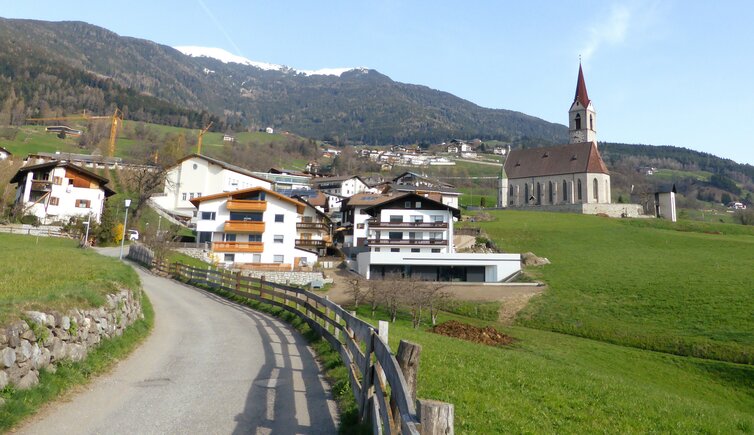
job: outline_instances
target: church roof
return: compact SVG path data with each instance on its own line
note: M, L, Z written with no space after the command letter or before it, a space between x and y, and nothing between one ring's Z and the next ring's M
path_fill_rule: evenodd
M588 107L590 100L588 96L587 90L584 77L582 68L580 63L577 84L574 100L574 104L578 100L583 107Z
M581 173L599 173L610 174L600 155L595 142L583 142L558 146L512 150L507 158L504 168L507 178L512 179L559 175Z

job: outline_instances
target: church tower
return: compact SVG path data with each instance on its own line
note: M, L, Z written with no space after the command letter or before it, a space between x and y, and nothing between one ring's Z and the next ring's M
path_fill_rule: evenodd
M581 64L580 63L576 91L574 100L569 111L569 143L596 142L596 113L588 96Z

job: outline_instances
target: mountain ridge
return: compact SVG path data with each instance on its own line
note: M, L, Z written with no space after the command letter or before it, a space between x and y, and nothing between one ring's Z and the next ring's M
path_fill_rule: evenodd
M567 136L565 127L514 111L484 108L451 94L423 86L397 82L373 69L349 70L337 76L325 75L285 74L279 71L258 69L247 65L227 64L211 58L187 56L172 47L143 39L120 36L108 30L82 22L51 22L28 20L0 19L0 34L6 42L44 54L47 58L73 68L110 78L119 85L191 110L207 110L221 117L225 125L237 128L274 127L317 139L330 139L340 143L350 142L371 144L440 142L449 138L474 136L483 139L497 139L515 144L540 143L546 144L564 141Z

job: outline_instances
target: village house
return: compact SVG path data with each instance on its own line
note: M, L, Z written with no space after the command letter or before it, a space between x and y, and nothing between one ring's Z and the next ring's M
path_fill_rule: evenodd
M356 262L352 266L367 279L389 279L393 276L411 277L431 281L498 282L506 280L520 272L520 254L484 254L456 253L453 242L454 221L460 219L460 211L441 202L413 193L407 193L372 199L373 204L362 207L353 206L349 217L355 219L354 235L357 246L361 244L360 232L356 229L363 216L366 239L364 245L355 252Z
M2 147L0 147L0 161L13 159L12 158L12 153L8 150Z
M113 169L124 165L120 157L109 157L98 154L87 154L71 153L57 151L53 153L45 152L29 153L24 160L24 165L33 164L38 164L47 162L64 160L76 165L88 168L108 168ZM130 167L135 165L126 165Z
M381 188L382 193L396 192L401 193L415 193L419 195L428 197L441 202L454 208L458 208L460 193L450 184L411 172L405 172L395 177L390 183L383 184Z
M25 215L34 215L44 224L55 222L64 222L73 217L90 217L99 223L106 199L116 193L107 186L107 179L66 161L53 161L40 164L24 166L19 170L9 182L18 184L16 193L15 204L22 207Z
M262 178L247 170L213 158L197 154L191 154L181 159L174 165L167 170L165 185L163 192L152 196L151 201L157 208L184 220L190 220L196 211L190 200L206 195L239 190L253 187L272 188L272 182Z
M197 220L196 229L199 243L209 243L213 261L232 267L251 266L276 268L280 270L291 270L298 267L315 265L318 257L317 252L303 248L296 242L301 240L302 234L314 234L308 229L295 224L305 222L307 205L263 187L252 187L244 189L192 198L190 202L197 210ZM310 212L311 221L314 222L314 212Z
M304 197L295 196L292 198L306 206L302 215L300 221L296 222L296 233L297 231L295 246L298 248L313 251L322 256L326 255L327 248L332 246L332 221L327 215L312 204Z

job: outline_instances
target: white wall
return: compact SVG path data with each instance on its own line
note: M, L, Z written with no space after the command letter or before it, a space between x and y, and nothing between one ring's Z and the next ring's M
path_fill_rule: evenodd
M380 231L380 240L389 240L389 232L403 232L403 240L408 240L410 231L416 233L416 240L429 240L431 233L441 233L442 239L447 243L435 245L407 245L395 246L383 245L370 247L373 252L378 247L381 251L385 250L390 251L391 248L397 248L401 252L410 252L414 249L419 249L421 253L431 253L433 249L441 249L440 253L450 253L454 252L453 245L453 217L452 212L445 210L399 209L382 209L378 218L381 223L389 223L392 216L401 216L403 222L414 222L414 216L422 216L422 222L429 223L434 221L434 217L437 216L441 217L443 222L448 224L447 228L410 227L408 228L369 228L369 224L365 225L369 239L376 238L376 232Z
M295 242L297 235L296 224L300 219L296 205L280 199L268 194L266 198L267 208L263 215L265 226L261 241L264 245L264 249L260 256L260 263L275 263L274 255L283 255L283 263L293 265L295 257L305 257L310 265L317 261L317 254L296 249ZM197 232L212 232L212 242L224 241L224 223L230 219L230 213L226 207L227 197L201 202L197 215ZM234 259L234 263L253 263L255 254L237 252ZM216 220L201 220L202 212L216 212ZM237 233L236 242L249 242L248 233ZM214 253L216 260L223 262L225 252ZM283 243L275 243L275 235L283 235ZM283 222L275 222L275 217L278 213L283 215Z
M193 205L189 202L191 198L254 187L262 187L271 190L271 182L229 170L199 157L193 157L182 162L169 170L166 176L166 184L163 195L153 196L153 201L162 208L177 214L190 217L195 209Z
M485 282L500 282L510 277L521 270L520 261L520 254L482 254L460 253L447 254L386 253L365 252L357 255L357 271L369 280L370 265L400 265L433 266L485 266Z

